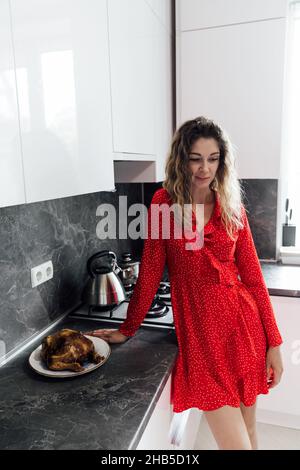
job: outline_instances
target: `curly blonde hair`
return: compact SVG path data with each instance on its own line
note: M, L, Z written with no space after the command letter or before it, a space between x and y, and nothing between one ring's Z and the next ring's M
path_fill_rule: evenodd
M192 146L197 139L202 138L213 138L217 142L220 153L220 159L218 168L214 179L210 184L210 189L217 191L220 197L221 217L223 223L230 238L233 238L233 230L243 228L242 217L242 200L244 196L244 191L240 185L235 167L235 158L234 149L229 137L224 129L223 129L213 121L203 116L191 120L189 120L184 123L176 130L171 143L171 148L166 161L165 168L165 179L162 186L169 194L173 202L178 204L184 211L184 204L192 204L191 183L192 174L189 168L189 155Z

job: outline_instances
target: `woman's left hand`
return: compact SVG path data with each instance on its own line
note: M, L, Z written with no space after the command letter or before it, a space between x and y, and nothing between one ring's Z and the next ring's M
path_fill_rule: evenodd
M283 366L281 354L280 349L280 345L275 347L269 347L266 357L267 376L268 382L268 388L270 389L275 387L280 382L283 371Z

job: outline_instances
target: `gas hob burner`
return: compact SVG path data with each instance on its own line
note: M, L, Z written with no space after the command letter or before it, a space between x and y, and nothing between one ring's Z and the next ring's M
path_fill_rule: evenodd
M157 293L159 299L163 301L171 301L170 285L169 282L167 282L161 281Z
M167 305L162 301L157 298L157 296L156 296L151 305L149 310L146 315L146 318L156 318L166 316L169 310L169 309Z
M169 281L161 281L158 289L155 296L155 300L157 301L161 301L162 303L166 303L167 305L171 305L171 298L170 285ZM129 284L125 286L124 287L126 295L126 299L128 303L129 302L132 295L135 287L136 285L134 282L133 284Z
M158 293L161 294L165 295L170 293L170 287L168 282L161 281L158 289Z

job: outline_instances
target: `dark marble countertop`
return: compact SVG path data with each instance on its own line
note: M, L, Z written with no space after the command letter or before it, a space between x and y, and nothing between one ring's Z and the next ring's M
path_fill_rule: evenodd
M278 296L295 297L300 297L300 266L296 265L287 265L280 262L270 262L260 261L264 278L270 295Z
M135 449L140 439L164 387L172 371L177 353L177 342L174 330L141 327L134 337L121 344L110 344L112 351L107 363L87 374L67 379L55 379L37 374L28 364L28 356L41 342L41 338L0 369L0 449L105 449L114 450ZM115 324L86 321L66 318L63 322L56 326L51 332L67 327L87 331L98 328L116 328Z

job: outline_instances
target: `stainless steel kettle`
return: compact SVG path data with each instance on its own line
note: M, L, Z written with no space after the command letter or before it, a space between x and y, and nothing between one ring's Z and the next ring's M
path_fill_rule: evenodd
M140 261L133 261L131 253L125 251L122 255L121 261L119 258L119 265L121 268L120 272L118 274L124 286L129 286L127 285L135 284L137 280L139 272Z
M117 275L121 269L117 264L117 258L114 252L107 250L103 250L96 253L89 258L87 262L87 270L90 277L85 286L82 295L82 301L91 306L113 306L121 302L126 299L126 293L121 281ZM95 261L105 256L111 256L110 265L99 266L95 267Z

